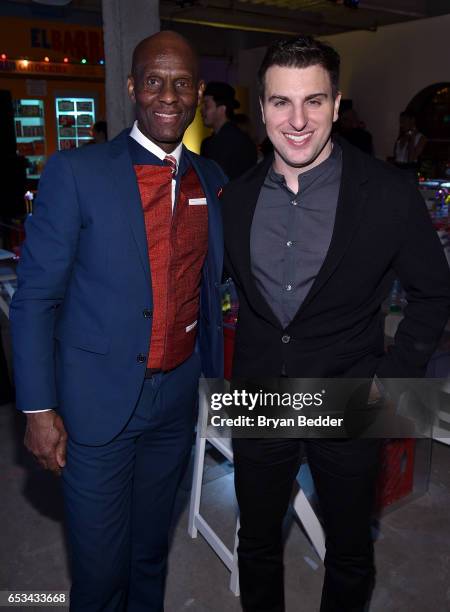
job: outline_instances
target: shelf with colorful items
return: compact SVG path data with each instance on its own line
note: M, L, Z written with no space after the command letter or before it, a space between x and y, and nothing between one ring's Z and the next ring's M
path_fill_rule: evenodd
M56 98L56 106L58 137L58 147L60 150L78 147L91 141L92 137L91 131L92 126L95 122L95 106L93 98Z
M44 104L42 100L32 99L20 99L14 101L14 122L15 128L17 153L28 159L27 178L34 179L39 178L46 159L45 140Z

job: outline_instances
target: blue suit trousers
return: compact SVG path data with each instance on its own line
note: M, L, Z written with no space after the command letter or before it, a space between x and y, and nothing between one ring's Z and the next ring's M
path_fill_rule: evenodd
M168 538L177 488L189 459L195 420L200 360L195 353L175 370L145 380L134 412L123 431L107 444L100 446L81 445L69 439L67 451L67 464L63 471L63 485L68 536L71 551L72 573L71 610L75 612L162 612L168 547Z

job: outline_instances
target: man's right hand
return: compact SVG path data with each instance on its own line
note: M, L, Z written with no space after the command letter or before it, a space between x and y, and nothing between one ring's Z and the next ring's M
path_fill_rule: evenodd
M27 425L24 439L24 443L26 447L35 457L43 468L50 470L59 475L66 462L66 451L67 435L63 421L59 415L53 410L34 413L27 413Z

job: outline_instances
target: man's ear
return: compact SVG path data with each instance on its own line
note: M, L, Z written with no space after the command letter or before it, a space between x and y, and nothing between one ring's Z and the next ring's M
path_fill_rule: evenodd
M227 112L226 105L224 104L217 104L216 102L216 115L217 117L217 112L219 117L225 120L227 119Z
M204 81L202 80L200 80L198 84L198 100L197 104L199 105L202 102L205 89L206 86Z
M136 103L136 100L134 88L134 79L132 75L129 75L127 81L127 87L128 93L130 100L134 103Z
M339 109L342 96L341 92L337 92L336 99L335 97L334 104L334 111L333 122L335 122L338 120L339 116Z
M262 97L259 97L259 101L261 112L262 120L265 125L265 117L264 113L263 102L261 98Z

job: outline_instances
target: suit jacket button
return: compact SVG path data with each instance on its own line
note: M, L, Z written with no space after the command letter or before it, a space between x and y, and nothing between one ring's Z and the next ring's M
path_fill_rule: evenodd
M148 309L144 309L143 312L144 319L145 318L151 318L153 313L152 310Z
M283 335L281 339L284 344L288 344L290 342L291 338L289 335Z
M147 356L145 354L139 353L136 358L138 363L145 363L147 360Z

